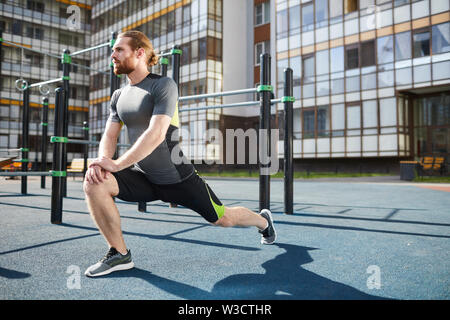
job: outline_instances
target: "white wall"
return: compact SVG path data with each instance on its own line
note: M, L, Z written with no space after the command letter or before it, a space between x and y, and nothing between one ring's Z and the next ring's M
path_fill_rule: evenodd
M227 0L223 2L223 91L238 90L253 87L252 81L253 79L253 24L249 22L253 21L253 0ZM227 115L245 116L247 117L253 115L253 112L247 108L231 108L229 109L223 109L223 113ZM223 98L223 103L227 104L244 101L249 101L253 99L253 95L239 95L237 96L229 96Z

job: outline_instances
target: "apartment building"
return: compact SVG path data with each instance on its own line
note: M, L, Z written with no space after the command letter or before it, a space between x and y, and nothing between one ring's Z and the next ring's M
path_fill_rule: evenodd
M450 14L448 1L432 0L411 1L407 0L277 0L275 4L276 16L276 53L278 96L282 94L283 69L288 66L294 70L294 94L297 99L294 105L294 156L298 165L336 169L340 167L386 170L398 168L399 160L433 154L443 155L450 162ZM282 156L282 143L279 150Z
M30 84L52 79L62 76L61 60L38 52L43 52L60 56L65 48L73 52L90 46L90 32L91 0L76 2L64 0L17 0L13 1L3 0L0 3L0 27L3 39L36 51L23 49L2 43L0 62L0 149L11 149L20 147L21 143L22 123L22 93L16 89L15 81L22 78ZM69 138L83 138L82 124L88 119L90 74L88 70L78 66L72 66L70 78L69 121ZM30 135L29 140L30 150L29 157L31 162L38 162L40 158L42 110L42 94L37 87L31 89L30 100ZM54 92L55 85L49 85L50 92L49 99L49 134L53 134ZM67 150L69 159L81 156L82 146L70 145ZM70 18L75 12L68 10L71 4L77 4L77 28L71 28ZM73 59L73 63L83 66L89 66L89 56L80 56ZM47 158L51 160L51 147Z

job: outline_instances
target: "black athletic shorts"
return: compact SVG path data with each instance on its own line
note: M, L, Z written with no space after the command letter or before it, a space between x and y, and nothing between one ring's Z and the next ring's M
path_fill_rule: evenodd
M224 212L224 206L213 192L206 182L195 172L185 180L179 183L164 185L155 184L149 181L143 173L130 167L121 171L112 173L117 181L119 188L119 193L116 197L122 200L132 202L139 202L143 201L148 202L159 200L170 203L174 203L188 208L198 213L205 218L208 222L213 223L223 216Z

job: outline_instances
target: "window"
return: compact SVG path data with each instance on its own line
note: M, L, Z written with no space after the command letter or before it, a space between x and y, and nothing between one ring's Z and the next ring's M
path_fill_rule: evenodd
M345 69L351 69L358 68L359 66L359 48L356 44L356 46L350 46L346 47L345 52L346 56L345 57Z
M375 65L375 45L374 40L373 40L361 43L361 67L372 66L370 65Z
M26 36L30 38L33 38L42 40L43 38L43 29L34 27L27 27L26 30Z
M279 11L277 14L277 39L279 39L287 37L288 29L288 12L286 8L285 10Z
M358 10L358 1L356 0L344 0L344 13L347 14Z
M297 6L291 7L289 10L289 34L292 35L300 33L300 7L298 4Z
M341 17L343 13L343 4L342 0L329 0L330 6L329 4L330 17L330 21L337 21L341 20Z
M317 109L317 136L320 137L324 137L329 135L330 125L329 111L329 107L328 105L324 105L322 106L318 106Z
M355 105L347 105L346 111L347 119L346 123L347 135L358 135L360 134L361 122L361 108L359 104Z
M333 136L342 136L344 135L345 123L345 105L343 104L334 104L336 105L332 105L332 118L331 116L332 122Z
M395 60L411 59L411 33L412 32L408 31L407 32L399 33L395 35Z
M378 64L388 63L393 61L393 37L391 36L385 36L387 37L382 37L377 39L377 46L378 50L377 52Z
M41 2L28 0L27 3L27 9L32 10L34 10L43 13L44 11L44 3Z
M303 121L302 125L303 131L303 138L305 139L310 138L314 138L315 132L315 112L314 108L303 109Z
M329 73L329 65L328 50L324 50L316 52L316 56L318 62L319 61L321 62L316 65L316 74L319 75L325 74Z
M316 0L315 2L316 6L315 11L315 18L317 26L320 27L327 24L326 23L328 18L328 0Z
M418 57L429 56L430 54L430 32L427 30L421 30L423 31L418 31L413 34L413 56L414 58Z
M303 31L306 31L313 30L314 26L314 12L313 3L312 3L302 6L302 27Z
M432 53L434 54L448 52L450 51L450 23L442 23L444 24L434 25L432 28Z
M15 35L22 35L22 30L23 26L22 21L20 21L15 20L12 24L12 33Z
M265 2L255 6L255 25L260 25L265 24L270 22L270 2Z
M330 59L332 63L330 65L332 73L337 72L343 71L344 69L344 47L340 46L335 48L330 49Z
M314 81L315 71L315 60L314 56L306 56L308 57L303 57L303 82L305 83L312 82Z
M260 55L264 53L270 53L270 41L263 41L265 42L260 42L255 44L255 65L259 65L260 63Z

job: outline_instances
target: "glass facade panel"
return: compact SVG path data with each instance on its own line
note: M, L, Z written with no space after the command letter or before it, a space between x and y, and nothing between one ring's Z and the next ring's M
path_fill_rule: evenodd
M369 100L367 101L363 101L363 127L366 128L377 127L378 123L377 100Z
M302 123L303 131L303 138L305 139L309 138L313 138L315 133L315 110L313 109L307 109L303 110L303 125Z
M330 18L330 22L337 22L342 20L343 8L343 1L341 0L329 0L329 6Z
M370 73L372 74L365 74L361 76L361 84L362 90L364 90L375 89L377 84L376 78L376 74L374 73Z
M357 106L347 106L347 124L346 128L349 129L359 129L361 126L361 116L360 111L361 109L359 105Z
M382 37L377 39L377 56L378 64L382 64L386 63L391 62L394 60L393 53L394 55L393 44L393 36L385 36L387 37Z
M300 33L300 6L299 5L289 8L289 34L291 35Z
M286 8L285 10L279 11L277 14L277 39L279 39L287 37L288 31L288 21L289 23L288 16L288 12Z
M396 34L395 37L395 60L411 59L411 32L407 31L409 32L404 32Z
M379 100L380 108L380 126L383 127L392 126L396 126L397 122L397 116L396 99L394 98L389 98L385 99L381 99Z
M418 57L429 56L430 54L430 32L428 31L424 31L420 32L417 32L413 34L413 56L414 58Z
M344 92L344 79L342 78L340 79L335 79L331 80L331 93L334 94L340 94Z
M329 106L327 105L317 106L317 136L320 137L329 136L330 124Z
M330 51L330 56L331 66L330 64L331 73L342 71L344 70L344 47L340 46L341 47L332 48Z
M314 28L314 8L313 3L309 3L311 4L303 5L302 8L302 30L303 32L311 30L315 29Z
M327 24L328 16L328 0L316 0L315 3L315 11L316 25L317 27L321 27Z
M304 57L303 60L303 82L305 83L312 82L314 81L315 71L315 60L314 56L310 56L308 57Z
M316 52L316 60L321 62L316 64L316 73L317 75L328 74L329 72L329 63L328 50L324 50Z
M450 51L450 23L442 23L444 24L434 25L432 28L432 53L435 54L441 53L448 52Z

